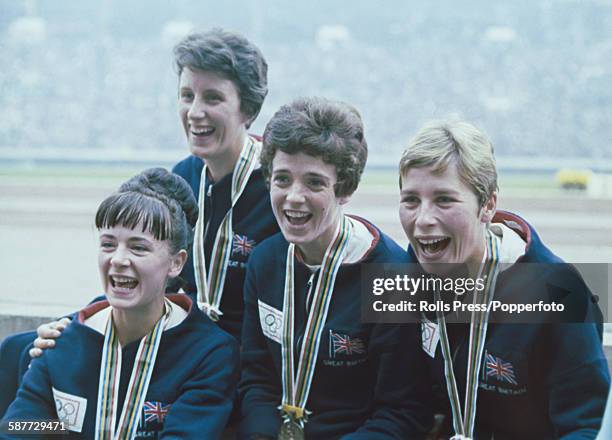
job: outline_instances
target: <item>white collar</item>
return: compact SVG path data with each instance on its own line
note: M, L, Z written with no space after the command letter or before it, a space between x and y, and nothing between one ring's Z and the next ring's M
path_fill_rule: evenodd
M85 320L83 324L102 334L104 334L107 321L112 308L110 305L100 310ZM166 303L166 307L170 307L171 309L169 320L168 324L164 330L165 331L177 326L185 320L188 315L188 313L180 306L171 301L167 300Z
M363 259L372 246L376 238L365 225L362 220L347 217L353 226L351 234L350 234L347 246L343 259L342 264L350 264L355 263ZM313 272L319 269L321 265L305 265Z
M516 262L519 258L525 254L526 250L526 243L514 230L501 223L494 223L489 226L489 230L500 239L500 263L512 264Z

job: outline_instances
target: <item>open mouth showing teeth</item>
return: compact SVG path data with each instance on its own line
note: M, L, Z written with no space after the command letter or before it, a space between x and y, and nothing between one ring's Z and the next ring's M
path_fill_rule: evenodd
M191 133L195 136L206 136L211 134L216 130L212 127L208 127L206 128L193 128L191 129Z
M111 276L110 279L111 284L114 288L129 289L134 289L138 285L138 281L132 278L126 277L115 276Z
M419 245L424 252L430 254L436 253L442 251L448 246L450 242L450 238L436 238L438 239L422 240L418 240Z
M302 225L308 222L313 215L308 213L297 211L290 211L286 210L288 211L284 211L285 216L291 225Z

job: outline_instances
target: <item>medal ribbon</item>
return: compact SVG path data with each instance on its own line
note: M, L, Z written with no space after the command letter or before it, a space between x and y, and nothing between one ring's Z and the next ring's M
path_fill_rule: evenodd
M229 258L231 253L233 236L232 225L232 213L234 207L244 190L252 173L256 167L261 147L261 143L248 136L233 171L231 193L231 206L220 225L215 238L208 274L206 268L204 243L205 227L205 201L206 197L207 165L202 168L199 192L199 216L196 224L193 248L195 278L198 291L198 306L214 321L218 321L222 313L219 308L221 302Z
M454 373L452 355L449 342L444 315L441 310L436 311L440 334L441 347L444 360L446 382L453 418L453 426L456 434L455 438L472 438L475 420L478 385L478 376L481 366L486 337L489 314L488 307L493 298L499 265L499 243L497 238L487 230L486 239L485 258L477 277L485 279L485 287L481 294L474 293L473 304L478 303L478 295L482 295L481 304L487 305L484 311L473 311L471 317L467 370L466 391L463 416L459 400L459 396L456 379ZM436 302L441 300L439 291L435 291Z
M95 436L95 440L128 440L133 439L136 433L142 409L149 385L163 331L168 322L172 307L166 303L166 312L157 322L152 331L141 340L138 348L118 426L116 426L122 352L112 319L112 310L109 316L106 326L99 380Z
M282 352L282 375L283 391L282 404L279 408L286 421L290 420L295 421L302 427L306 420L307 412L305 408L315 370L317 356L322 332L329 308L337 273L340 267L347 245L352 226L348 218L343 216L337 227L334 237L325 252L319 276L313 296L312 305L308 314L308 318L297 366L297 374L295 374L294 345L294 304L295 300L294 277L294 264L295 244L289 244L287 253L283 311L284 318L281 348Z

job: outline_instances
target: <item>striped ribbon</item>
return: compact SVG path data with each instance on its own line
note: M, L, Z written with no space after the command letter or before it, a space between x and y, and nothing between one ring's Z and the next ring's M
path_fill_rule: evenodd
M499 240L487 230L484 261L479 270L478 278L485 278L485 284L484 289L481 294L474 293L473 302L487 305L484 311L473 311L471 316L470 333L468 351L466 390L463 413L462 413L456 379L454 372L452 356L447 332L446 323L443 312L439 309L436 314L440 332L441 347L444 360L446 382L453 418L453 425L456 435L452 438L472 438L475 424L476 407L478 386L478 377L481 366L486 337L489 314L488 306L493 299L499 266ZM440 291L435 291L435 300L440 302Z
M119 396L119 387L122 357L122 350L112 320L112 311L109 315L105 330L105 337L101 362L98 392L95 436L95 440L129 440L134 438L139 423L142 407L144 403L162 335L170 316L171 306L166 303L166 312L157 322L151 332L143 338L140 342L131 374L118 427L116 421Z
M284 316L282 341L281 345L282 355L282 375L283 391L282 404L279 408L284 419L291 419L303 427L309 413L305 408L314 374L322 332L326 319L337 273L340 267L347 245L352 226L348 218L344 215L337 227L334 237L325 252L318 281L315 288L311 308L308 314L308 318L297 366L297 374L295 374L294 345L294 304L295 300L294 277L294 261L295 245L290 243L287 254L283 312Z
M205 235L205 208L207 173L207 165L205 164L202 170L199 192L199 215L196 225L193 247L195 278L198 291L198 306L214 321L218 321L222 313L220 307L228 264L232 246L233 233L232 228L232 215L234 207L244 190L252 173L256 167L261 147L261 143L248 136L233 171L231 193L231 206L220 225L215 238L208 274L206 268L204 243Z

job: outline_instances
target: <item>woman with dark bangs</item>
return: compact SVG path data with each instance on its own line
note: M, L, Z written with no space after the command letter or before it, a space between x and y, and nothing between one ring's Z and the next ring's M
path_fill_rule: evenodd
M70 432L78 437L95 439L118 438L122 439L170 437L175 438L219 438L232 409L232 398L237 380L238 350L236 341L220 329L185 295L164 295L169 280L179 275L187 259L187 252L193 240L193 228L198 218L198 207L190 188L183 179L160 168L148 170L132 178L101 203L96 214L96 226L99 232L98 264L106 299L92 303L79 312L57 341L56 348L33 360L14 401L8 409L2 424L15 420L59 419ZM10 438L3 429L0 438Z
M258 138L248 134L248 130L258 115L267 93L267 62L258 48L243 36L217 28L208 31L189 34L176 45L173 52L178 79L177 103L179 117L191 155L175 165L172 171L188 182L199 204L199 221L195 228L194 245L188 250L190 256L179 277L173 279L167 291L176 293L180 288L227 333L240 340L243 315L243 287L247 263L254 247L266 238L278 232L278 226L272 212L266 183L258 163L261 144ZM12 400L31 357L41 356L44 349L53 347L70 319L64 319L39 326L38 330L9 336L0 345L0 418Z

